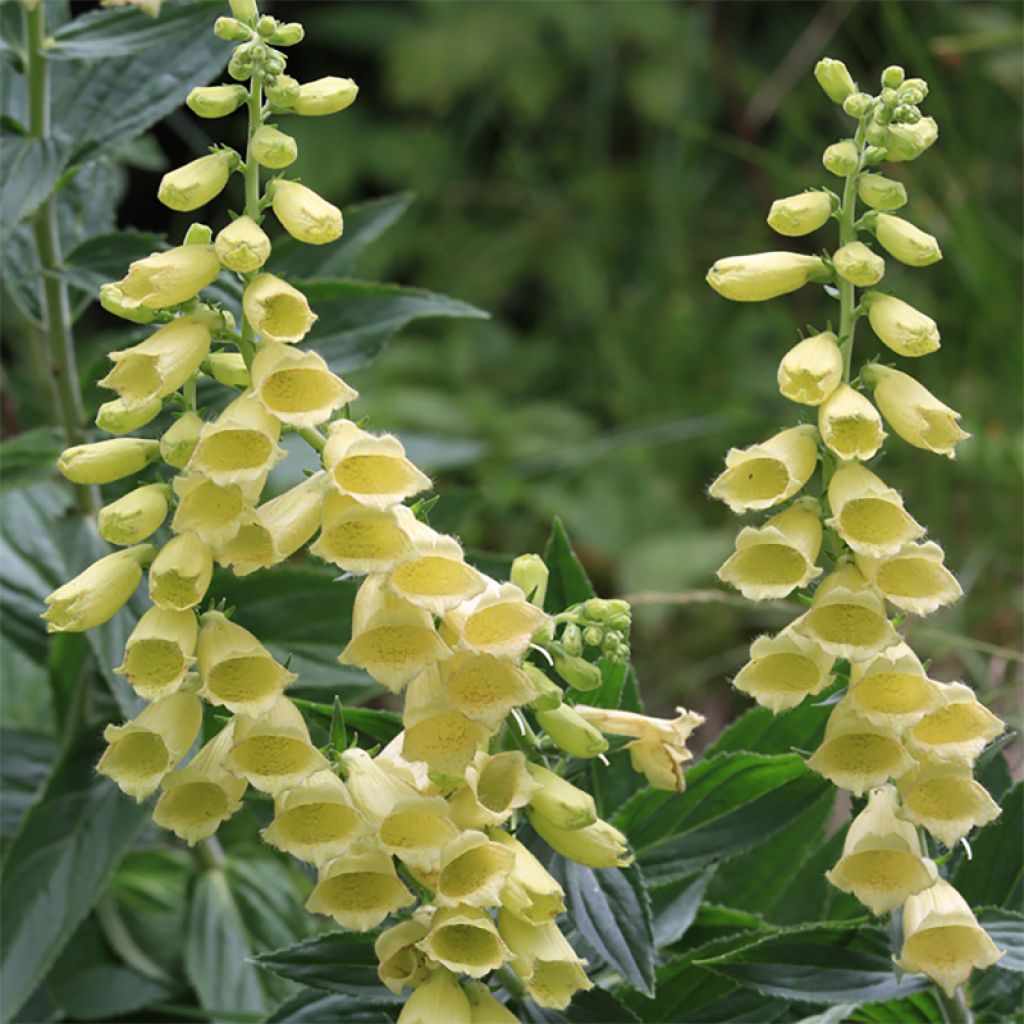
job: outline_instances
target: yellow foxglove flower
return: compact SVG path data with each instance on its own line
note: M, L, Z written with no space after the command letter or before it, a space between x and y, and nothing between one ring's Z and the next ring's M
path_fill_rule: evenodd
M164 174L158 190L158 198L165 205L174 210L184 212L196 210L212 200L223 190L233 170L238 166L239 158L233 150L220 149Z
M885 261L862 242L854 241L843 246L833 254L833 263L839 276L858 287L870 287L882 280L885 272Z
M128 274L116 284L120 291L120 304L127 310L142 308L154 310L175 306L192 298L214 281L220 272L220 264L212 245L182 245L130 263Z
M529 676L516 663L486 654L476 654L466 651L458 651L439 665L445 696L451 707L492 731L497 730L512 708L529 703L537 697L537 691Z
M162 525L169 511L170 488L164 484L152 484L139 487L100 509L97 520L99 536L109 543L119 545L136 544L148 538Z
M159 457L159 445L158 441L142 438L115 438L108 440L74 446L64 450L57 461L58 468L64 477L75 484L106 484L137 473Z
M432 970L427 980L418 986L405 1003L399 1016L397 1024L472 1024L470 1005L462 988L455 976L445 968L438 967Z
M833 475L828 486L828 498L832 516L826 523L835 530L857 555L876 558L894 554L908 543L920 538L926 530L905 511L902 499L897 491L886 486L880 478L863 466L854 462L840 467Z
M363 817L353 806L343 782L331 770L320 770L275 797L274 818L262 834L263 839L272 846L301 860L320 866L344 854L358 842L368 837L369 829Z
M317 318L310 308L305 295L279 278L269 273L261 273L247 285L243 294L243 309L246 317L261 337L272 342L289 343L300 342L310 330Z
M928 615L940 607L957 601L962 595L962 589L954 576L943 564L944 555L940 545L930 542L906 545L894 554L879 558L857 556L856 563L870 583L878 589L891 604L904 611L919 615Z
M750 658L733 680L733 686L776 714L794 708L808 696L818 694L829 685L834 656L822 650L818 644L788 627L775 636L764 635L757 638L750 647Z
M162 411L163 403L160 398L156 398L138 407L119 398L104 403L99 406L95 420L97 427L109 434L120 435L130 433L149 423Z
M885 144L888 160L892 162L902 162L915 159L934 144L938 137L938 125L932 117L923 117L914 124L892 123L888 126L888 132Z
M280 560L275 549L273 537L260 521L258 508L248 512L235 536L217 549L216 560L219 565L232 568L235 575L241 577L275 564Z
M99 296L100 303L103 309L112 314L128 321L139 324L148 324L153 322L156 317L156 313L136 304L129 308L124 303L124 297L119 285L113 282L108 282L101 285Z
M826 281L829 276L828 268L819 257L782 251L723 258L715 262L706 276L707 283L722 297L735 301L764 301L797 290L812 281Z
M369 507L346 494L339 494L332 486L326 494L323 505L320 536L310 549L312 554L346 571L358 574L387 572L413 554L412 541L405 532L397 513L398 506L381 509Z
M417 789L411 776L405 776L396 771L393 766L379 758L371 758L367 752L358 748L351 748L340 754L340 762L346 782L346 788L354 806L366 817L377 825L389 815L398 803L417 797Z
M903 945L899 958L894 958L896 964L905 971L925 974L952 998L958 985L966 983L974 969L985 969L1000 961L1006 952L998 948L990 936L978 923L974 913L961 895L945 879L938 879L933 887L908 897L903 912Z
M867 310L869 323L880 340L896 353L906 357L920 357L936 351L940 348L940 335L935 321L898 298L871 290L863 296L861 302Z
M737 514L771 507L793 496L807 483L816 468L818 455L816 428L806 423L780 432L764 442L741 449L731 448L725 457L726 468L709 487L710 495L726 504Z
M398 439L390 435L375 436L364 431L348 420L338 420L331 424L328 440L322 454L323 463L329 474L331 482L340 494L352 496L362 504L377 508L384 508L398 503L430 487L430 480L406 458L404 447Z
M902 183L889 179L879 174L864 173L859 176L857 184L858 196L867 205L877 210L890 211L901 208L907 201L907 194L906 189Z
M443 848L459 835L459 829L451 820L448 802L442 797L415 796L398 801L387 816L379 823L378 836L381 845L416 872L429 875L440 871Z
M874 231L879 243L894 257L905 264L915 267L922 267L930 265L941 260L942 256L938 241L931 235L923 231L904 219L885 213L879 213L874 220Z
M1004 732L1005 723L978 701L976 694L969 686L956 682L947 684L935 683L941 705L926 715L911 728L907 735L907 746L916 757L929 761L953 761L971 765L986 745Z
M97 766L98 772L112 779L125 794L140 802L156 790L165 776L187 752L198 735L202 720L202 708L197 696L188 692L178 692L148 705L133 720L122 725L108 725L103 733L108 746Z
M219 351L211 354L204 362L204 369L208 367L213 378L226 386L247 389L251 386L251 377L242 354L238 352Z
M198 667L201 684L200 695L213 705L226 707L231 713L257 716L269 711L285 688L297 679L297 675L280 666L252 633L228 619L220 611L208 611L202 617L197 647Z
M457 906L461 904L478 907L492 907L500 904L500 895L515 862L515 852L507 846L490 840L481 832L465 831L444 848L435 893L437 906Z
M512 583L499 584L491 579L484 592L451 610L445 618L445 624L459 639L460 647L471 652L518 660L523 656L536 632L547 623L548 617L543 611L527 601L522 591Z
M171 482L179 501L172 522L172 530L177 533L192 531L204 542L214 548L225 545L236 536L252 510L265 481L265 475L250 482L218 484L202 474L178 475Z
M125 677L139 696L150 701L168 696L180 687L193 664L198 630L196 618L191 610L180 611L151 607L138 621L128 638L122 663L114 671Z
M374 948L379 961L378 974L382 983L395 995L401 995L405 987L415 989L430 976L426 958L416 944L427 934L428 924L416 916L402 921L380 933L375 941Z
M149 576L150 597L158 607L174 610L182 610L194 607L201 602L207 591L212 578L213 559L210 547L193 533L185 533L174 537L160 550L150 567Z
M264 477L285 454L278 444L281 426L280 421L268 413L255 398L244 394L229 404L214 421L204 425L186 471L204 476L217 485L246 484Z
M228 269L241 273L249 273L261 268L271 254L271 241L259 224L247 215L242 215L233 220L217 234L214 245L216 254L222 265Z
M524 844L500 828L491 828L488 833L492 841L500 843L513 851L515 858L512 869L501 892L501 905L509 912L527 922L536 925L554 921L560 913L565 912L564 893L559 884Z
M274 212L282 226L295 240L308 244L317 245L329 243L338 239L343 234L343 218L340 210L311 189L297 182L278 178L267 186L267 193L271 199Z
M120 610L133 594L142 578L142 565L152 559L155 552L153 545L141 544L101 557L77 576L52 592L44 599L47 609L41 617L47 624L47 632L84 632L108 621Z
M850 95L856 92L857 86L845 65L842 61L830 58L823 58L817 62L814 71L814 76L825 93L834 102L840 104Z
M874 363L864 368L860 376L874 388L875 402L894 432L906 442L918 448L954 458L957 445L971 436L959 427L960 414L944 404L911 376L900 371Z
M405 728L403 735L402 756L410 762L425 762L430 773L447 786L456 784L463 778L466 768L480 747L492 735L488 729L458 712L442 705L409 709L413 691L411 687L403 717Z
M593 868L626 867L635 859L629 851L627 838L609 823L601 819L581 829L564 829L532 809L527 812L531 825L550 847L567 858Z
M518 1018L505 1007L493 996L485 983L475 981L464 984L463 991L470 1004L470 1024L519 1024Z
M777 374L779 392L791 401L810 406L819 406L832 393L842 380L843 372L843 357L838 345L836 337L832 332L824 332L802 340L789 350L780 363Z
M561 829L574 830L593 824L597 819L596 807L592 795L576 787L555 773L538 764L528 764L527 769L536 786L529 800L530 809Z
M486 578L478 571L465 563L462 548L454 538L436 532L428 525L416 519L415 514L406 506L397 506L395 511L398 521L413 547L413 555L390 571L388 578L390 586L400 597L436 615L442 615L459 605L480 595L486 587Z
M481 829L502 824L510 818L514 811L527 805L538 785L528 772L524 755L518 751L508 751L496 754L478 752L466 770L465 782L449 800L452 818L462 829Z
M901 906L908 897L931 887L938 877L936 865L922 854L920 840L913 825L897 816L899 801L895 789L887 785L871 791L866 808L854 819L845 837L842 856L834 868L826 872L826 877L836 888L853 895L876 915L884 914Z
M158 826L171 831L191 846L215 833L220 824L240 809L247 782L230 771L227 766L227 758L234 739L234 721L231 721L193 757L187 765L176 769L163 778L162 791L153 812L153 820Z
M297 158L297 145L294 138L269 125L263 125L257 129L251 140L250 149L259 165L272 169L282 169L292 164Z
M331 861L320 869L318 882L305 904L307 910L332 917L341 927L355 931L367 931L377 926L389 915L413 904L416 900L398 877L391 857L381 850L364 849L349 852Z
M236 720L235 741L230 753L229 765L233 771L242 776L255 788L275 796L284 790L294 787L314 773L328 767L325 758L311 743L307 726L298 708L283 695L278 697L268 711L257 717L241 716Z
M204 422L195 411L188 410L181 416L174 423L160 438L160 455L167 464L179 469L186 465L194 449Z
M206 119L223 117L232 113L245 103L247 95L246 87L236 84L225 84L216 86L196 87L191 90L186 99L186 105L198 116Z
M1000 815L1001 810L984 787L974 779L969 765L953 761L923 763L896 782L901 796L903 816L915 824L924 827L934 838L951 848L974 828L988 824Z
M877 726L854 710L847 697L833 708L828 720L823 741L808 761L808 766L837 786L859 795L872 788L882 785L891 778L898 778L914 767L914 762L901 743L898 735L882 726Z
M826 224L832 212L832 203L830 197L823 191L810 191L774 201L767 218L768 225L779 234L790 237L802 236L811 233Z
M849 689L847 699L854 710L874 724L900 734L938 706L940 702L939 686L929 679L921 663L906 643L900 643L866 661L852 663Z
M575 757L586 758L596 757L608 749L608 744L601 732L588 722L573 708L565 704L560 704L554 708L536 711L536 717L539 724L558 748Z
M366 577L357 594L353 607L352 624L352 638L337 660L342 664L362 667L376 680L396 693L431 664L450 656L450 650L436 631L430 613L407 602L390 591L385 576L375 575Z
M854 565L847 563L838 567L820 584L814 595L811 608L792 625L794 629L819 644L826 653L853 661L863 660L900 642L900 637L887 617L883 599Z
M827 447L843 460L869 460L879 451L886 436L880 415L867 397L846 384L842 382L819 408L818 426L820 434Z
M736 588L747 598L753 601L784 598L797 588L803 588L823 571L815 564L821 547L823 533L816 499L801 499L784 511L772 517L761 527L745 527L736 538L736 550L717 572L718 578Z
M304 116L321 116L343 111L355 101L359 88L351 79L332 76L328 76L300 85L298 96L292 106L292 112Z
M262 346L254 359L252 369L253 393L267 411L282 422L300 428L316 426L328 420L333 412L356 399L358 393L330 371L325 360L315 351L304 352L287 345L269 343Z
M485 910L472 906L465 905L440 908L433 916L428 934L418 943L419 948L432 960L457 973L462 973L479 979L502 966L510 957L510 952L502 939L492 918Z
M498 928L503 939L512 953L512 968L524 983L528 995L543 1008L566 1009L576 991L587 990L593 987L585 971L586 961L579 958L556 924L552 921L537 925L530 924L502 908L498 915Z

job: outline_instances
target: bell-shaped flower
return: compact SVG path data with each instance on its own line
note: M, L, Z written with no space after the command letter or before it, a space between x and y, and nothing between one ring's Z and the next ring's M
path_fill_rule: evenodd
M457 973L462 973L478 979L502 966L511 955L500 935L493 919L485 910L468 905L438 908L431 921L429 932L418 944L419 948L432 960Z
M212 245L184 245L154 254L130 263L128 274L116 284L120 294L120 303L129 311L140 307L151 310L162 309L180 304L194 297L216 279L222 268Z
M445 618L445 625L458 639L460 648L479 654L486 654L518 661L528 648L533 636L548 622L548 615L527 600L522 591L513 584L489 580L486 589L476 597L452 609Z
M334 411L355 400L359 394L331 371L323 357L313 351L302 351L285 344L268 343L261 346L252 364L252 381L253 393L267 411L280 421L297 428L314 427L328 420Z
M196 210L208 203L223 190L232 172L239 164L238 154L229 149L219 149L164 174L158 189L158 198L163 204L176 211L185 212Z
M811 233L826 224L832 214L832 202L830 197L825 191L809 191L777 200L772 203L767 220L768 225L779 234L789 237L797 237Z
M859 241L853 241L839 248L833 255L833 263L840 277L858 287L870 287L875 285L883 278L885 271L885 260L874 252L866 245Z
M908 897L933 886L938 876L935 864L922 853L920 840L914 825L896 816L899 804L896 790L888 785L871 790L866 808L858 814L851 824L844 841L842 856L834 868L826 872L826 877L836 888L853 895L877 916L900 907Z
M358 574L387 572L412 554L412 542L402 527L397 505L382 509L372 508L361 503L354 498L330 488L327 492L323 504L320 535L310 549L312 554L348 572Z
M427 980L418 985L405 1003L398 1018L397 1024L463 1024L472 1024L470 1004L456 976L443 967L439 966L431 970Z
M525 756L517 750L491 754L480 751L466 769L464 784L449 799L452 819L463 829L481 829L502 824L510 818L514 812L527 804L539 785L528 771Z
M145 325L154 322L157 316L156 312L145 308L135 303L130 307L124 305L124 296L118 283L108 282L101 285L99 295L100 304L103 309L112 314L133 323Z
M900 643L869 659L851 664L850 684L846 700L854 710L874 724L900 735L940 704L939 685L929 679L919 659L905 643Z
M47 608L41 617L47 624L47 632L84 632L108 621L122 608L132 595L142 578L142 565L153 558L155 549L150 544L142 544L112 553L97 560L76 577L59 587L44 599Z
M938 241L931 235L902 218L886 213L880 213L872 217L872 227L878 241L887 252L902 263L915 267L925 267L943 259Z
M206 423L202 429L186 470L204 476L219 486L251 483L265 476L285 454L278 444L281 426L277 417L269 414L255 398L244 394L229 404L213 422Z
M463 984L463 991L470 1005L470 1024L519 1024L518 1018L495 998L488 987L484 982L474 981Z
M162 525L168 513L171 490L167 485L159 483L141 486L103 507L98 514L97 521L99 535L109 543L119 545L136 544L147 539Z
M269 273L261 273L246 286L242 302L244 314L257 333L264 339L272 342L289 343L300 342L310 330L317 318L312 311L304 294L281 279Z
M424 920L422 915L417 914L381 932L375 941L374 948L378 961L378 975L382 983L396 996L400 996L406 987L415 989L428 978L430 973L426 958L417 945L427 933L429 926L428 920Z
M311 744L308 729L301 713L292 702L282 695L278 697L268 711L257 717L241 716L236 720L235 741L230 753L230 767L257 789L275 796L282 791L294 787L314 773L328 767L324 756Z
M97 766L97 772L112 779L125 794L140 802L156 790L163 779L187 752L198 735L202 720L202 705L193 693L180 691L146 706L133 720L121 725L108 725L103 733L108 745Z
M837 786L859 795L892 779L900 777L914 767L914 762L900 741L899 736L886 728L874 724L854 710L847 697L833 707L828 720L823 741L808 761L808 766Z
M785 251L778 251L723 258L715 262L706 276L707 283L722 297L735 301L764 301L797 290L812 281L826 282L830 273L822 258Z
M196 474L175 476L171 484L179 500L172 522L172 530L176 533L192 532L207 545L216 548L225 545L235 537L249 516L265 482L265 476L243 483L218 484L204 475Z
M291 108L292 112L304 116L323 116L342 111L354 102L358 93L358 87L352 79L335 76L327 76L301 85Z
M297 145L294 138L270 125L262 125L254 133L250 142L250 151L261 166L273 169L282 169L294 163L298 156Z
M793 402L810 406L820 406L842 381L844 367L842 354L835 335L827 331L802 340L790 349L780 362L777 373L777 380L780 393Z
M717 572L719 580L732 585L751 601L785 598L795 589L804 587L823 572L816 564L822 541L822 530L818 502L806 497L770 519L761 527L746 527L737 535L735 552Z
M808 696L818 694L830 684L834 656L824 651L817 643L795 631L788 628L774 636L766 635L758 637L751 646L749 659L733 680L733 686L776 714L794 708Z
M195 412L189 409L177 419L160 438L160 454L164 462L179 470L186 465L194 449L203 425L203 419Z
M536 785L529 801L530 809L566 831L579 829L592 824L598 819L593 797L542 765L532 763L527 765L527 770Z
M574 757L587 758L597 757L608 749L608 742L599 730L584 719L574 708L562 703L555 707L536 711L537 722L558 748Z
M71 482L79 485L107 484L137 473L159 458L159 445L157 441L144 438L116 438L108 440L74 446L64 450L58 459L57 466L62 475Z
M832 517L825 523L835 530L857 555L877 558L894 554L909 542L919 539L926 532L905 509L900 494L886 485L877 475L858 463L850 463L840 467L833 475L828 486L828 496Z
M877 210L890 211L900 208L906 204L908 200L906 188L902 183L874 173L864 173L858 176L857 189L859 198L867 205Z
M899 958L894 961L904 971L925 974L952 998L958 986L966 983L974 969L985 969L1000 961L1006 953L998 948L992 938L978 923L974 913L961 895L945 879L939 879L934 886L908 898L903 911L903 944Z
M160 699L176 691L184 681L193 663L198 631L196 618L192 610L175 610L151 607L137 622L127 640L122 664L113 671L125 677L138 695L149 701Z
M194 607L201 602L209 587L212 578L213 556L209 546L193 533L184 533L174 537L158 552L150 567L149 576L150 597L158 607L174 610L183 610Z
M931 763L923 763L898 780L897 784L902 800L902 813L905 818L927 830L934 838L951 848L974 828L985 825L996 819L1002 811L984 787L974 779L969 765L953 761L938 761Z
M576 992L594 988L585 971L586 962L577 955L554 921L532 925L503 908L498 913L499 932L512 954L512 968L525 985L526 992L539 1006L559 1010L566 1009Z
M583 828L567 829L561 827L533 809L527 811L530 823L541 838L554 850L569 859L593 868L626 867L635 859L629 851L628 840L618 829L601 819Z
M448 804L443 797L428 797L416 795L397 801L389 814L380 821L378 835L381 845L414 871L428 876L440 870L443 849L459 835L459 829L452 821Z
M268 844L303 861L319 866L348 852L355 843L366 840L371 835L366 821L353 806L344 784L330 769L316 772L294 786L278 794L274 803L274 818L261 835Z
M320 870L317 884L305 904L307 910L332 917L341 927L355 931L367 931L379 925L387 916L413 904L416 900L399 878L391 857L380 849L362 848L350 851L324 865Z
M818 644L826 653L853 661L864 660L900 642L900 637L887 616L883 599L853 564L845 563L836 568L817 588L810 609L792 624L792 628Z
M380 757L373 758L365 751L358 748L351 748L340 754L340 765L346 781L346 788L353 805L369 820L377 825L388 816L399 803L415 798L419 793L412 774L398 771L393 764Z
M889 425L900 438L917 448L954 458L957 445L971 436L959 427L960 414L943 403L909 374L874 362L861 370L861 377L874 388L875 401Z
M250 273L261 268L271 254L271 243L269 238L260 226L250 217L243 215L233 220L217 234L214 244L215 251L222 265L228 269L241 273Z
M501 894L501 905L506 910L531 924L538 925L555 920L559 914L565 911L564 892L561 886L525 845L502 829L494 827L488 831L488 838L514 851L515 859Z
M437 669L441 674L445 696L451 707L471 719L479 722L491 731L496 731L512 708L528 703L537 697L537 691L529 676L515 663L486 654L477 654L467 651L457 651L452 657L440 663ZM427 672L435 671L428 667Z
M306 186L294 181L278 178L267 185L267 193L278 221L293 238L306 244L320 245L336 241L343 234L343 219L341 210Z
M934 320L898 298L875 291L868 291L860 300L867 310L869 322L874 332L884 344L899 355L912 358L926 355L940 349L940 333Z
M940 705L919 720L909 731L906 738L908 747L915 756L926 761L948 761L971 765L989 742L1001 735L1006 728L1005 723L983 705L971 687L959 682L934 684L937 689Z
M491 840L481 832L465 831L444 848L435 891L435 898L438 906L455 906L462 904L478 907L491 907L499 905L501 892L514 866L515 854L509 847Z
M731 448L725 457L726 468L709 487L709 495L725 503L735 513L768 508L792 497L807 483L816 468L818 456L818 431L813 425L804 424L780 432L764 442L741 449Z
M383 575L373 575L364 580L356 596L352 617L352 638L337 660L344 665L355 665L364 669L376 680L397 693L429 665L450 656L450 651L435 629L430 613L409 603L391 592Z
M382 509L400 502L430 487L430 480L407 459L402 442L390 435L376 436L364 431L350 420L338 420L331 424L328 439L322 454L323 463L328 472L332 485L340 494L348 495L367 506Z
M819 408L818 425L819 432L827 447L843 460L867 460L873 457L881 447L886 436L880 414L866 396L842 382Z
M95 423L97 427L107 433L118 436L130 433L148 424L159 415L163 407L163 399L155 398L144 404L136 407L119 398L101 404L98 408Z
M927 615L942 607L958 600L962 595L962 590L954 575L945 567L943 549L933 541L921 543L909 543L894 553L880 558L857 556L856 563L870 583L879 590L890 603L903 611L919 615Z

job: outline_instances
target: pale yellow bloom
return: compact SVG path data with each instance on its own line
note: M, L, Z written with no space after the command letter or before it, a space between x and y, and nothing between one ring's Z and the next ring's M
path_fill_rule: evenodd
M785 598L795 589L804 587L823 572L816 564L822 541L822 529L817 500L801 499L784 511L772 517L762 527L745 527L736 538L736 550L717 572L718 579L733 586L747 598L754 601Z
M1000 961L1006 952L997 947L988 933L981 927L967 902L947 881L940 879L932 887L907 899L903 914L904 943L899 957L894 961L904 971L924 973L952 997L957 987L966 983L974 969L985 969Z
M430 487L430 480L406 458L404 447L398 439L390 435L376 436L363 431L350 420L338 420L331 424L328 440L322 454L323 463L329 474L332 484L340 494L351 496L362 504L377 508L384 508L398 503Z
M170 695L180 687L193 664L198 631L196 617L191 610L175 610L151 607L138 621L128 638L122 663L114 671L124 676L136 692L146 700L155 700Z
M530 809L561 829L576 830L592 824L598 819L593 796L573 785L554 772L541 765L532 763L527 765L527 770L536 785L529 799Z
M962 589L954 576L943 564L944 555L940 545L930 542L907 544L894 553L880 558L856 556L856 563L870 583L878 589L891 604L904 611L919 615L927 615L939 608L957 601L962 595Z
M940 346L940 335L935 321L898 298L871 290L865 294L861 300L868 313L868 319L876 335L895 353L908 357L920 357L938 350Z
M358 931L367 931L377 926L389 915L413 904L416 900L398 877L391 856L380 850L364 849L349 852L331 861L320 869L318 882L305 904L307 910L332 917L343 928Z
M202 719L202 705L193 693L179 692L148 705L133 720L122 725L108 725L103 733L108 746L97 766L98 772L112 779L125 794L140 802L156 790L164 777L188 751L198 734Z
M880 415L867 397L844 383L839 385L819 408L818 426L820 435L828 448L844 460L867 460L873 457L881 447L886 436L883 429Z
M204 424L186 470L190 473L200 474L219 486L235 484L249 484L265 476L285 455L279 443L281 425L277 417L269 414L255 398L244 395L229 403L215 421Z
M983 786L974 779L969 765L954 761L936 762L922 764L898 780L897 784L903 803L903 816L926 829L931 835L948 847L952 847L974 828L988 824L999 816L1001 810Z
M834 656L822 650L818 644L788 627L775 636L764 635L757 638L750 647L750 659L733 680L733 686L776 714L796 707L809 695L820 693L830 682Z
M333 76L327 76L301 85L298 96L292 106L292 112L305 116L321 116L343 111L355 101L359 89L352 79Z
M839 276L858 287L869 287L875 285L883 278L885 271L885 261L862 242L854 241L843 246L833 254L833 262Z
M445 626L456 636L460 647L471 652L518 660L523 656L536 632L547 623L548 617L543 611L527 601L522 591L512 583L498 583L489 579L486 589L477 596L452 609L445 618Z
M203 420L195 411L187 410L175 422L160 438L160 455L167 464L179 469L186 465L194 449L203 425Z
M922 267L930 265L941 260L942 254L938 242L935 238L904 219L885 213L879 213L874 221L873 227L877 240L892 256L905 264L915 267Z
M442 796L428 797L416 795L397 801L388 815L379 822L378 835L381 845L414 871L429 875L440 871L443 849L459 835L459 829L451 819L448 803Z
M498 913L498 928L513 957L512 966L515 972L524 983L527 993L540 1006L555 1009L566 1009L576 991L587 990L593 987L585 971L586 961L579 958L556 924L552 921L537 925L529 924L503 908Z
M734 513L741 514L747 511L769 508L793 496L807 483L816 468L818 455L816 428L806 423L780 432L765 442L752 445L744 449L731 448L725 457L726 468L709 487L711 497L724 501Z
M176 211L185 212L196 210L216 197L226 185L231 173L238 165L238 155L229 149L219 149L164 174L158 189L158 198L163 204Z
M463 984L463 991L470 1004L470 1024L519 1024L518 1018L504 1006L493 996L485 983L475 981Z
M583 828L571 829L562 828L539 813L531 809L528 813L530 823L541 838L554 850L569 859L593 868L626 867L635 859L629 851L628 840L618 829L601 819Z
M193 533L185 533L174 537L160 550L150 567L149 576L150 598L160 607L175 610L182 610L194 607L201 602L207 591L212 578L213 558L209 546Z
M310 330L317 318L311 310L304 294L274 275L262 272L247 285L243 294L243 310L246 317L260 336L272 342L292 343L301 341Z
M399 803L416 797L418 793L412 773L402 773L391 763L380 757L373 758L365 751L358 748L351 748L340 754L340 763L346 782L346 788L354 806L366 817L378 826Z
M121 318L137 324L151 324L156 318L158 313L135 304L130 307L125 305L123 293L118 283L108 282L101 285L99 295L100 306L108 312Z
M98 514L97 523L100 537L112 544L123 545L136 544L146 539L162 525L168 513L168 501L171 489L164 484L151 484L139 487L103 507Z
M887 178L879 174L860 174L857 184L858 196L863 202L874 209L889 211L897 209L905 205L907 201L907 192L902 183Z
M142 438L116 438L107 440L74 446L63 450L56 465L64 477L75 484L106 484L137 473L159 457L159 445L158 441Z
M205 118L220 118L232 113L245 103L247 95L246 87L236 84L225 84L215 86L195 87L189 93L186 99L187 106L198 116Z
M773 201L767 220L768 225L779 234L790 237L802 236L811 233L826 224L832 212L832 201L824 191L810 191Z
M826 878L841 891L850 893L877 915L884 914L901 906L907 897L931 887L938 877L935 863L923 856L919 838L913 825L897 816L899 802L895 788L887 785L871 791L866 808L852 821L844 841L842 857L832 870L826 871Z
M508 751L492 754L479 751L465 771L465 782L449 799L452 819L462 829L481 829L502 824L509 819L516 810L526 805L537 788L537 784L528 772L524 755L518 751Z
M938 125L932 117L924 117L913 124L889 123L885 146L889 162L901 162L915 159L934 144L938 137Z
M538 723L556 745L566 753L582 758L596 757L608 749L608 744L601 732L589 723L569 705L561 704L553 708L535 711Z
M267 192L271 199L274 212L282 226L294 239L307 244L318 245L333 242L343 234L343 219L341 210L320 196L310 188L297 182L279 178L268 185Z
M234 219L217 234L214 245L215 251L222 265L231 270L241 273L249 273L262 267L271 254L271 241L260 225L247 215L242 215Z
M907 746L916 757L929 761L951 761L971 765L989 742L1002 734L1006 728L1005 723L983 705L970 687L962 683L955 682L947 684L935 683L941 705L922 718L908 731Z
M492 828L487 832L491 840L507 847L513 851L515 859L501 894L501 905L508 911L531 924L538 925L555 920L559 914L565 911L564 892L559 884L532 853L518 840L500 828Z
M909 542L919 539L926 531L905 510L901 496L872 472L858 463L850 463L840 467L833 475L828 486L828 498L832 516L825 524L834 529L856 554L868 557L883 557L894 554Z
M439 674L426 672L413 681L408 690L403 714L402 757L410 762L424 762L432 776L436 776L448 786L462 781L467 767L479 748L492 735L489 729L452 708L445 698Z
M404 1005L396 1024L472 1024L470 1005L466 996L456 977L444 967L438 967L432 970L428 978L414 990Z
M850 685L847 698L852 708L874 724L900 734L937 707L940 701L938 685L929 679L921 663L906 643L900 643L868 660L851 663Z
M130 263L128 274L116 284L120 291L120 302L128 311L140 307L148 309L161 309L177 305L192 298L214 281L220 272L220 263L212 245L182 245Z
M823 261L818 257L783 251L724 258L716 261L706 276L707 283L721 296L734 301L759 301L771 299L796 290L812 281L825 281L829 273Z
M435 891L435 898L438 906L455 906L462 904L479 907L491 907L499 905L501 892L515 863L515 853L508 846L490 840L481 832L465 831L444 848Z
M374 948L379 961L378 974L382 983L395 995L400 995L406 987L415 989L430 976L425 956L416 945L428 932L428 923L415 916L382 931L375 941Z
M841 139L825 148L822 157L822 165L831 173L841 177L850 175L857 171L860 161L857 145L853 139Z
M300 428L316 426L328 420L334 411L355 400L359 394L329 370L326 360L314 351L303 352L287 345L270 343L262 345L253 362L252 371L253 393L267 411L282 422Z
M810 406L818 406L832 393L842 380L843 372L843 357L838 345L836 337L832 332L824 332L801 340L785 354L778 367L777 380L780 393L791 401Z
M134 431L149 423L162 411L163 403L160 398L155 398L144 404L137 406L119 398L100 404L95 420L96 426L107 433L115 435L123 435Z
M417 944L419 948L432 960L455 972L479 978L498 968L510 958L510 953L490 915L484 910L473 906L464 905L439 908L431 920L429 933Z
M235 537L248 517L263 487L265 476L243 483L218 484L203 475L177 475L171 483L179 500L172 522L172 530L176 533L193 532L210 547L222 547Z
M332 486L326 493L322 510L321 531L317 540L309 549L312 554L348 572L357 573L386 573L413 553L412 541L405 532L398 514L398 505L382 509L369 507L346 494L340 494Z
M458 651L439 665L445 695L452 708L493 731L497 730L512 708L528 703L536 698L537 692L530 678L516 663L487 654L475 654L468 651Z
M260 165L272 169L282 169L293 163L297 158L297 145L294 138L269 125L261 125L253 135L250 146L250 150Z

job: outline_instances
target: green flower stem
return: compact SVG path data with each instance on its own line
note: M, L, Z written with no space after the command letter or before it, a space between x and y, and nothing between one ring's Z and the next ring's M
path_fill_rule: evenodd
M857 184L863 160L865 137L865 120L861 119L854 140L858 153L858 168L846 177L839 217L839 247L845 246L857 239L856 221ZM843 381L848 383L850 379L856 319L854 314L855 302L855 290L853 284L840 277L839 284L840 318L839 341L844 363Z
M936 985L935 994L945 1024L973 1024L973 1016L966 1000L963 986L958 988L953 996L947 996L943 990Z
M247 104L248 116L247 146L244 168L245 194L244 213L258 224L261 218L260 169L252 150L252 138L262 123L262 86L260 81L254 77L251 81ZM256 348L255 331L242 310L242 328L237 343L247 368L251 368ZM251 281L256 272L244 275L245 284Z
M317 427L308 427L297 430L296 433L301 437L320 454L326 445L326 440Z

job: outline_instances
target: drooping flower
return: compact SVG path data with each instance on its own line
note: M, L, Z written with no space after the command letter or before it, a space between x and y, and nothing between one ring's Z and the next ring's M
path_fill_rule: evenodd
M821 648L817 643L788 627L775 636L763 635L754 641L750 649L750 658L733 680L734 686L777 714L797 706L808 696L819 693L828 686L831 678L830 673L835 657Z

